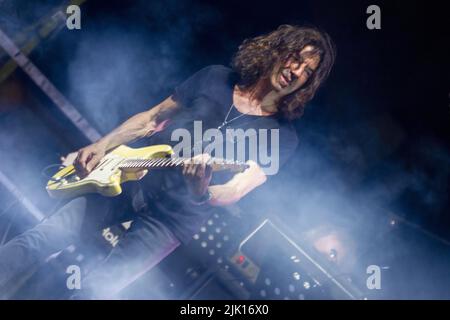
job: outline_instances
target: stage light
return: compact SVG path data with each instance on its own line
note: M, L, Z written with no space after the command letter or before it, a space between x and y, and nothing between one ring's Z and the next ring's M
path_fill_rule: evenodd
M236 263L241 264L245 261L245 257L242 255L241 255L236 259Z

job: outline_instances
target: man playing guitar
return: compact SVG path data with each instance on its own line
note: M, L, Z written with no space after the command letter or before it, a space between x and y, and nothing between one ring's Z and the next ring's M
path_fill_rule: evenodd
M16 237L0 248L0 297L8 297L11 293L10 285L26 271L44 261L48 256L82 240L102 228L125 218L125 214L133 219L132 226L103 262L82 280L82 298L111 298L140 275L154 266L182 243L187 243L208 217L215 206L223 206L235 203L255 188L266 182L267 177L257 159L248 159L246 171L234 174L213 174L208 163L209 153L196 156L197 163L186 164L181 172L174 170L170 172L152 172L117 198L107 198L92 194L73 198L52 215L31 229ZM232 61L232 69L222 66L210 66L200 70L175 89L173 94L157 105L146 111L136 114L110 133L94 143L79 150L74 163L78 175L86 176L95 168L106 154L117 146L140 140L147 144L170 143L172 133L178 128L192 129L192 121L202 121L203 128L233 129L279 129L279 160L282 165L296 149L297 137L291 122L301 116L306 103L310 100L328 75L334 62L334 47L328 35L314 28L283 25L273 32L243 41Z

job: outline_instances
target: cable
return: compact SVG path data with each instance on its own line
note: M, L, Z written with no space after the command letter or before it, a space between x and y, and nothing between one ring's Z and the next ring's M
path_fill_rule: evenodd
M51 177L54 175L49 175L47 172L48 170L53 168L58 167L59 169L60 170L66 167L65 165L61 164L51 164L45 167L41 170L41 175L45 177L45 178L51 180L55 180Z

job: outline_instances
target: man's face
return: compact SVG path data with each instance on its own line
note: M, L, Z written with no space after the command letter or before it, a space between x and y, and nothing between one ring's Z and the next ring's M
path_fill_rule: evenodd
M281 96L285 96L301 88L318 67L320 62L320 58L318 54L312 55L307 54L314 49L312 46L307 46L298 53L298 57L294 55L289 57L287 61L275 67L270 77L271 84L274 90L278 92Z

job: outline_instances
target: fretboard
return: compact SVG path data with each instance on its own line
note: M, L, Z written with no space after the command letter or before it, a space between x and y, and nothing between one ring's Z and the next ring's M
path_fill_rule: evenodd
M158 169L171 168L182 167L187 164L193 163L194 164L201 164L198 162L191 158L178 158L163 158L141 159L135 159L131 158L124 161L120 164L119 168L142 169ZM247 164L235 161L213 158L212 158L206 163L211 166L214 172L215 171L225 170L242 171L249 167Z

